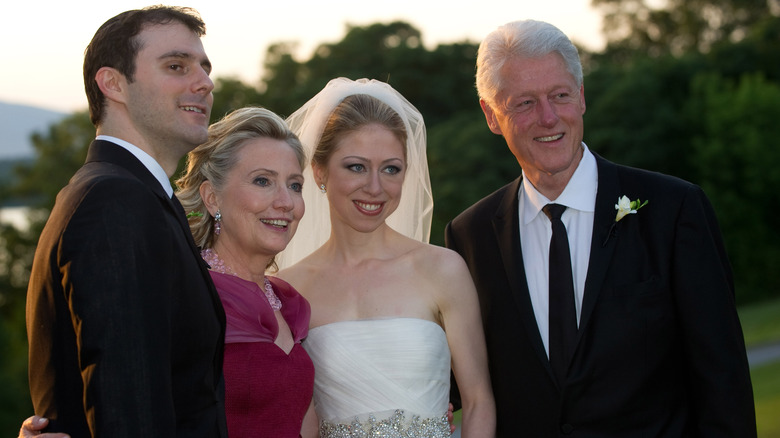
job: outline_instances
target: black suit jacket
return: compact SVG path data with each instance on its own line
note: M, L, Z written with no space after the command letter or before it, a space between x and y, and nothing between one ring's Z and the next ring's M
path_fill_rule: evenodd
M170 199L152 174L129 151L107 141L94 141L90 147L86 162L60 193L38 243L28 289L27 318L30 387L35 413L51 419L48 431L67 432L73 437L226 437L222 368L225 322L225 314L206 268L196 249L180 205Z
M560 437L756 437L752 390L741 328L735 309L732 274L712 207L699 187L675 178L614 164L597 156L598 185L591 250L576 348L564 384L557 385L540 337L529 295L519 237L517 193L521 183L520 178L483 199L454 219L446 228L446 245L465 257L479 293L497 412L497 436ZM615 203L620 196L650 201L645 207L615 224Z

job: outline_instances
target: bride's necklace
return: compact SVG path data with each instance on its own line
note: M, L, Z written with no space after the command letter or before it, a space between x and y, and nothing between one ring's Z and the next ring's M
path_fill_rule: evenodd
M209 248L201 251L201 256L204 260L210 266L211 270L224 274L238 276L230 267L225 265L224 261L220 258L215 251ZM280 310L282 306L282 302L274 292L273 288L268 278L264 276L264 285L263 290L266 298L274 311Z

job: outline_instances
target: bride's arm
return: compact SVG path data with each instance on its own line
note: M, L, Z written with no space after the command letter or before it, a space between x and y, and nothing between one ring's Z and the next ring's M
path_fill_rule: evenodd
M306 413L304 417L302 426L301 435L302 438L318 438L319 429L319 422L318 418L314 409L314 404L312 400Z
M444 260L439 266L443 268L441 283L444 287L439 302L439 306L452 357L452 369L460 391L462 403L462 438L495 437L495 406L488 369L486 348L477 293L466 265L460 256L446 249Z

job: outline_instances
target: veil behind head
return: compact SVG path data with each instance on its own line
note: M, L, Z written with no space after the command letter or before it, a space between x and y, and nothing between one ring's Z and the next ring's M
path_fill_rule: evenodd
M355 81L345 78L337 78L330 81L320 92L286 119L290 129L297 134L305 149L309 164L326 122L337 105L349 95L364 94L374 97L388 105L401 116L407 132L407 168L400 202L397 208L387 219L388 226L411 238L427 243L429 239L433 208L433 201L426 154L426 131L423 118L419 111L399 93L388 84L376 80L360 79ZM280 269L291 266L321 246L330 237L330 216L327 195L321 193L315 183L311 165L304 170L305 182L303 192L306 213L300 222L295 236L285 250L275 258Z

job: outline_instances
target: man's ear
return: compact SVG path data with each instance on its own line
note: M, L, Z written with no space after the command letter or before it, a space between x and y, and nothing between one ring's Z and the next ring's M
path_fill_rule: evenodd
M111 67L104 66L99 69L95 76L95 80L98 86L105 97L110 100L124 103L125 99L125 94L127 87L127 82L125 76L116 69Z
M200 185L199 192L202 199L206 208L213 217L219 209L218 196L212 184L208 179Z
M496 115L492 108L484 99L480 99L480 105L486 118L486 121L489 128L493 133L499 135L503 135L499 124L497 120Z

